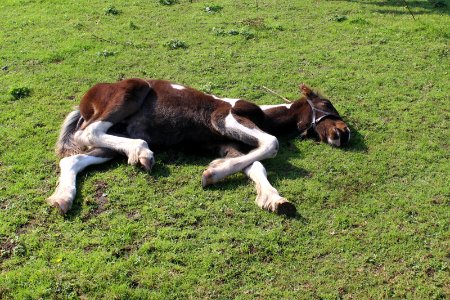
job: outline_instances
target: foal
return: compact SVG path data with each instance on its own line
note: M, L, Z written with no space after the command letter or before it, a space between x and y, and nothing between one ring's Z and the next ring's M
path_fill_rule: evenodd
M320 140L338 147L347 143L350 138L350 131L338 113L329 101L302 84L300 88L302 95L300 99L288 104L259 106L241 99L221 98L201 92L192 88L162 80L127 79L116 83L103 83L93 86L82 98L79 108L68 115L63 123L56 148L57 154L61 157L59 182L55 192L47 201L65 214L71 207L76 194L76 175L89 165L104 163L118 155L128 156L128 163L133 165L140 164L149 172L155 163L153 149L176 147L182 148L191 146L217 151L222 158L213 161L203 173L201 182L203 187L213 184L234 173L242 171L256 184L257 193L256 204L261 208L281 214L292 215L296 212L295 206L280 195L267 179L266 169L259 161L276 156L278 149L278 142L276 136L296 132L303 135L316 134Z

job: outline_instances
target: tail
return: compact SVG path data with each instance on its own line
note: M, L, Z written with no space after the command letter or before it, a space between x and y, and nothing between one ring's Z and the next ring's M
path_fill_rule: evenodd
M61 128L55 151L57 155L61 158L77 154L84 152L74 141L74 134L83 120L81 116L80 111L77 109L67 115L65 119Z

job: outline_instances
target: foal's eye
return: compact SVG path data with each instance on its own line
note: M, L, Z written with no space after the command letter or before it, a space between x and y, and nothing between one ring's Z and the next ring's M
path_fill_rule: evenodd
M332 106L331 102L329 100L325 99L324 101L323 99L323 103L327 108L328 106L328 108Z

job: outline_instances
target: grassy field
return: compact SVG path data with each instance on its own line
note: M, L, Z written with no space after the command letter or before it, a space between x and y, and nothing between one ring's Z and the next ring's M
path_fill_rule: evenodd
M449 77L450 3L446 0L407 0L414 19L401 0L212 1L154 1L112 1L1 0L0 11L0 299L382 299L387 298L446 299L450 297L450 248ZM353 140L346 149L336 149L311 141L281 139L279 156L264 163L271 181L280 192L297 206L300 216L290 219L260 210L254 203L254 185L240 173L204 191L200 184L202 171L214 157L202 157L170 151L156 154L157 163L150 175L121 159L89 169L78 177L79 192L71 212L62 217L44 201L52 193L57 181L57 161L52 151L62 120L89 87L98 82L110 82L129 77L160 78L176 81L220 96L245 98L260 104L275 104L281 101L260 88L265 85L294 100L298 95L298 83L305 82L326 94L351 127Z

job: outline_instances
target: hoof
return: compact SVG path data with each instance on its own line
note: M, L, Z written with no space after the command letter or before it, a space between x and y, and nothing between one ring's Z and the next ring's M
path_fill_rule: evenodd
M296 214L296 207L291 203L286 200L282 202L276 204L275 208L275 212L279 215L285 215L289 217L294 217Z
M202 175L202 187L205 188L207 186L215 183L214 178L214 173L208 169L204 171Z
M139 161L142 166L143 166L146 171L150 172L155 164L155 159L152 157L148 158L146 157L142 157L138 159L140 160Z
M72 205L72 201L68 201L61 199L55 199L51 197L47 199L47 202L52 206L58 209L59 213L61 214L65 214L70 209Z

